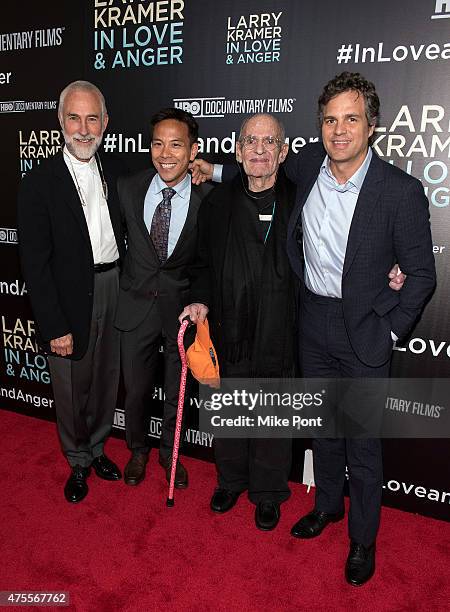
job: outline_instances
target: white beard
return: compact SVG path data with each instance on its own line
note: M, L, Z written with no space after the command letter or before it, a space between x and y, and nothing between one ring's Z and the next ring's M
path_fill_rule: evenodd
M73 134L73 135L69 137L63 129L63 134L66 145L70 153L80 160L87 161L94 156L102 141L102 135L98 136L94 136L90 135L84 136L78 133ZM87 140L91 141L89 145L79 143L78 140Z

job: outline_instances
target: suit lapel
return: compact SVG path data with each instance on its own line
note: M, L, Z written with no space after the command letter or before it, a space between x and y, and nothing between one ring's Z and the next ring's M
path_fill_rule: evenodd
M152 241L147 227L144 220L144 209L145 197L155 173L152 169L142 175L141 175L135 185L135 190L133 194L133 202L135 218L138 226L150 251L156 260L159 261L157 254Z
M349 232L343 270L343 276L346 275L353 261L357 251L366 233L366 229L369 223L381 193L381 191L379 183L383 181L383 168L382 163L374 153L361 189L359 194Z
M91 248L91 243L85 216L82 208L82 204L74 182L69 170L64 160L63 153L61 152L54 157L55 167L55 174L59 179L62 195L61 202L66 203L80 225L81 232Z
M315 148L311 152L311 161L308 167L302 168L302 178L304 177L303 183L298 183L297 188L296 204L290 218L288 228L288 237L296 240L297 234L297 229L301 224L301 216L303 208L312 189L317 179L318 173L325 155L323 148L319 149Z
M206 191L202 185L198 186L191 184L191 191L188 211L186 219L183 227L174 249L167 262L172 262L183 252L183 247L186 243L186 239L193 231L196 226L197 220L197 216L200 205L203 198L206 194Z

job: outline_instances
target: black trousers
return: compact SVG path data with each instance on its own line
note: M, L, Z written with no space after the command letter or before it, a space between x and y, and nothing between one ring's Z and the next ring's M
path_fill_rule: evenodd
M82 359L74 360L56 356L48 356L54 396L58 431L62 448L70 465L89 466L94 458L102 454L105 440L111 432L116 404L120 367L120 335L114 324L119 284L119 267L95 275L93 309L88 348Z
M275 501L280 503L288 499L290 495L288 483L292 457L292 439L286 439L249 438L236 439L214 438L214 449L219 487L238 492L248 490L248 496L250 501L255 504L263 500ZM229 364L225 361L221 360L219 355L222 376L232 378L245 377L245 372L250 368L250 363Z
M265 500L275 501L280 503L288 499L290 495L288 479L291 463L291 455L292 441L288 439L263 439L259 438L251 439L216 439L214 441L215 458L218 474L218 481L219 487L234 491L241 492L248 489L248 496L250 501L256 504L260 501Z
M328 513L340 512L344 506L344 498L345 468L348 468L350 507L348 522L349 535L352 540L367 546L375 540L379 525L381 505L382 485L382 464L381 443L377 438L333 438L313 439L314 472L316 487L315 508ZM331 379L344 378L388 378L390 363L374 368L367 366L361 362L353 351L345 326L341 300L318 296L304 289L302 296L300 310L300 357L302 372L305 378L319 377Z
M171 455L172 451L175 426L181 370L181 365L175 333L169 333L164 329L157 306L153 305L144 320L134 330L121 332L121 347L122 369L126 394L125 401L125 420L127 445L131 451L149 452L150 448L148 437L151 404L154 390L159 350L162 339L164 348L164 392L165 396L160 444L160 455L166 459Z

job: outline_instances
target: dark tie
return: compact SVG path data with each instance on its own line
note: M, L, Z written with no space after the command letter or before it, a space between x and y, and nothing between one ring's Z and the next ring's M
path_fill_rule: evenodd
M150 236L161 264L167 260L168 252L168 241L171 212L171 198L175 195L176 191L171 188L164 188L162 191L163 199L156 209L153 216L150 231Z

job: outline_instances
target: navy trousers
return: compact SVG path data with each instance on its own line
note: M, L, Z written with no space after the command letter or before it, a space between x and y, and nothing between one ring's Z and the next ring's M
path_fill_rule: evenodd
M316 487L315 509L329 513L339 513L344 507L344 487L347 465L349 482L350 508L348 520L349 537L353 540L368 547L375 540L380 518L382 487L382 462L381 443L379 439L363 437L347 438L316 438L313 442L314 472ZM388 378L390 361L380 367L372 368L362 363L353 350L347 333L340 299L318 296L304 288L300 302L300 358L302 373L305 378L347 379L358 378Z

